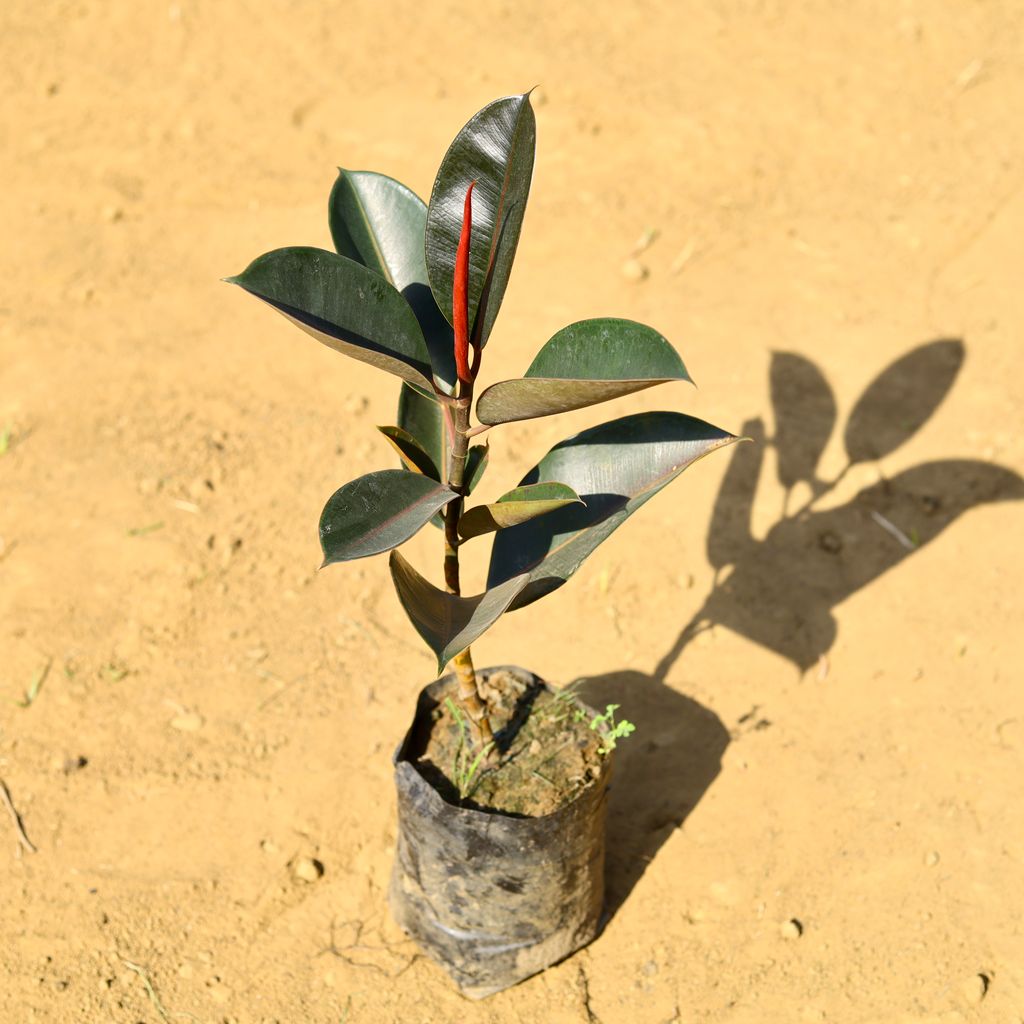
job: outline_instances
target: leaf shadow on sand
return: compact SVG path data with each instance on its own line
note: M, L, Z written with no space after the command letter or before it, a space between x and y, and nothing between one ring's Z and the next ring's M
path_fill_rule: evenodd
M857 400L843 428L846 465L832 481L818 476L819 460L837 425L837 403L824 375L812 361L793 353L773 353L770 376L775 434L768 438L761 418L750 419L741 431L755 443L735 446L714 507L706 548L716 576L709 594L650 676L628 670L582 680L578 693L589 705L622 704L621 714L637 724L637 735L619 748L609 807L607 885L607 919L616 913L665 841L683 823L717 776L731 734L716 714L665 684L669 672L690 641L713 625L723 626L790 660L802 674L819 662L832 646L838 633L833 608L932 541L967 511L983 504L1024 498L1024 480L1012 470L975 459L946 459L922 463L862 489L842 506L817 508L856 464L877 461L899 448L929 420L953 386L964 359L964 344L957 339L941 339L915 347L883 370ZM751 517L767 446L775 448L777 476L786 493L780 517L761 540L752 536ZM797 508L790 508L795 486L803 484L810 497Z

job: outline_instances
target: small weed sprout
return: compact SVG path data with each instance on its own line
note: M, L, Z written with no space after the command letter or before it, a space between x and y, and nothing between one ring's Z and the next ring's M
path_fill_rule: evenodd
M460 800L464 800L471 796L476 787L474 779L482 762L489 753L494 741L487 744L470 760L472 749L469 740L469 728L464 714L451 698L446 697L445 704L459 728L459 742L453 759L451 777L459 791Z
M26 691L22 700L13 702L19 707L24 708L29 708L34 702L38 696L43 684L48 676L52 663L52 658L47 661L45 665L35 673Z
M606 755L616 748L617 741L631 735L637 727L627 720L615 721L615 712L620 709L620 704L608 704L604 713L595 713L588 724L591 731L598 731L603 725L606 730L602 737L603 743L597 750L601 755ZM586 721L587 713L581 709L577 709L574 714L574 721L579 722Z
M617 704L607 704L605 713L594 715L590 722L590 729L595 732L603 725L607 730L603 736L603 742L598 752L603 755L607 754L616 748L617 741L629 736L635 731L635 725L626 719L615 722L615 713L621 706Z

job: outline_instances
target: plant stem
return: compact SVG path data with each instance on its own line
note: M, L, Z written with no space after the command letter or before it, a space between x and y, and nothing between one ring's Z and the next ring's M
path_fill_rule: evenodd
M469 444L468 434L469 414L473 387L464 385L458 400L452 407L452 430L448 484L459 496L447 504L444 516L445 531L444 546L444 571L446 590L455 595L461 594L458 549L460 542L457 529L464 505L464 476ZM486 706L480 694L470 651L468 647L453 659L458 685L458 699L467 714L474 746L478 748L493 741L493 733Z

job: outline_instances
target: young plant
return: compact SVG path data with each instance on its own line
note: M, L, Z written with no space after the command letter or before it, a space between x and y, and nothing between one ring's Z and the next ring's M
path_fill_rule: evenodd
M682 361L668 341L652 328L616 317L582 320L559 330L540 350L521 378L492 383L475 400L476 426L470 419L483 357L508 283L529 193L535 151L535 121L528 94L500 98L477 113L457 135L442 161L427 205L394 179L373 172L340 171L329 200L329 225L336 252L307 247L280 248L257 258L243 273L228 280L263 300L326 346L394 375L402 381L396 424L379 428L402 462L400 469L379 469L342 486L327 502L318 525L325 565L390 552L390 571L400 601L414 627L436 656L439 674L452 661L475 752L492 749L494 736L487 706L478 688L470 645L505 613L524 607L558 589L622 522L697 459L736 440L731 434L689 416L667 411L633 414L585 430L558 443L510 490L494 501L465 507L488 465L488 447L471 441L494 426L588 407L663 383L691 380ZM432 583L395 550L431 521L443 528L443 589ZM486 590L464 596L459 557L462 545L493 534Z
M444 702L456 724L459 732L459 740L453 759L450 776L458 790L460 799L464 800L471 795L475 787L474 780L483 761L488 755L493 746L493 742L479 746L474 754L469 745L467 733L467 722L464 714L449 696Z
M589 726L591 731L603 730L602 744L598 749L599 753L606 754L615 749L618 741L631 735L635 730L635 724L625 719L615 722L615 713L621 706L617 704L608 704L604 713L594 714L590 721ZM581 721L587 716L581 711L576 711L576 718Z

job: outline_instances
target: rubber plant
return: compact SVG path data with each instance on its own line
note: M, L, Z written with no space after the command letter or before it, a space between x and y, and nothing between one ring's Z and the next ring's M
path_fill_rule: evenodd
M390 373L401 381L396 424L378 428L399 456L400 468L382 468L343 485L326 502L318 527L325 565L386 553L401 607L436 658L439 675L450 661L457 676L457 696L478 752L494 743L494 730L471 653L471 645L505 613L522 608L556 591L618 526L699 458L736 440L730 433L678 411L655 411L626 415L565 438L494 502L468 504L488 465L488 445L475 439L499 425L577 410L669 382L690 381L685 365L668 340L652 328L614 317L581 320L559 330L543 345L522 376L477 389L485 355L512 270L530 189L535 147L535 120L528 94L500 98L479 111L456 136L440 165L427 205L399 181L374 172L340 170L329 199L329 224L335 251L309 247L280 248L259 257L231 281L267 303L324 345ZM396 549L432 521L443 528L443 587L423 575ZM460 549L485 537L493 541L485 590L466 596L460 572Z

